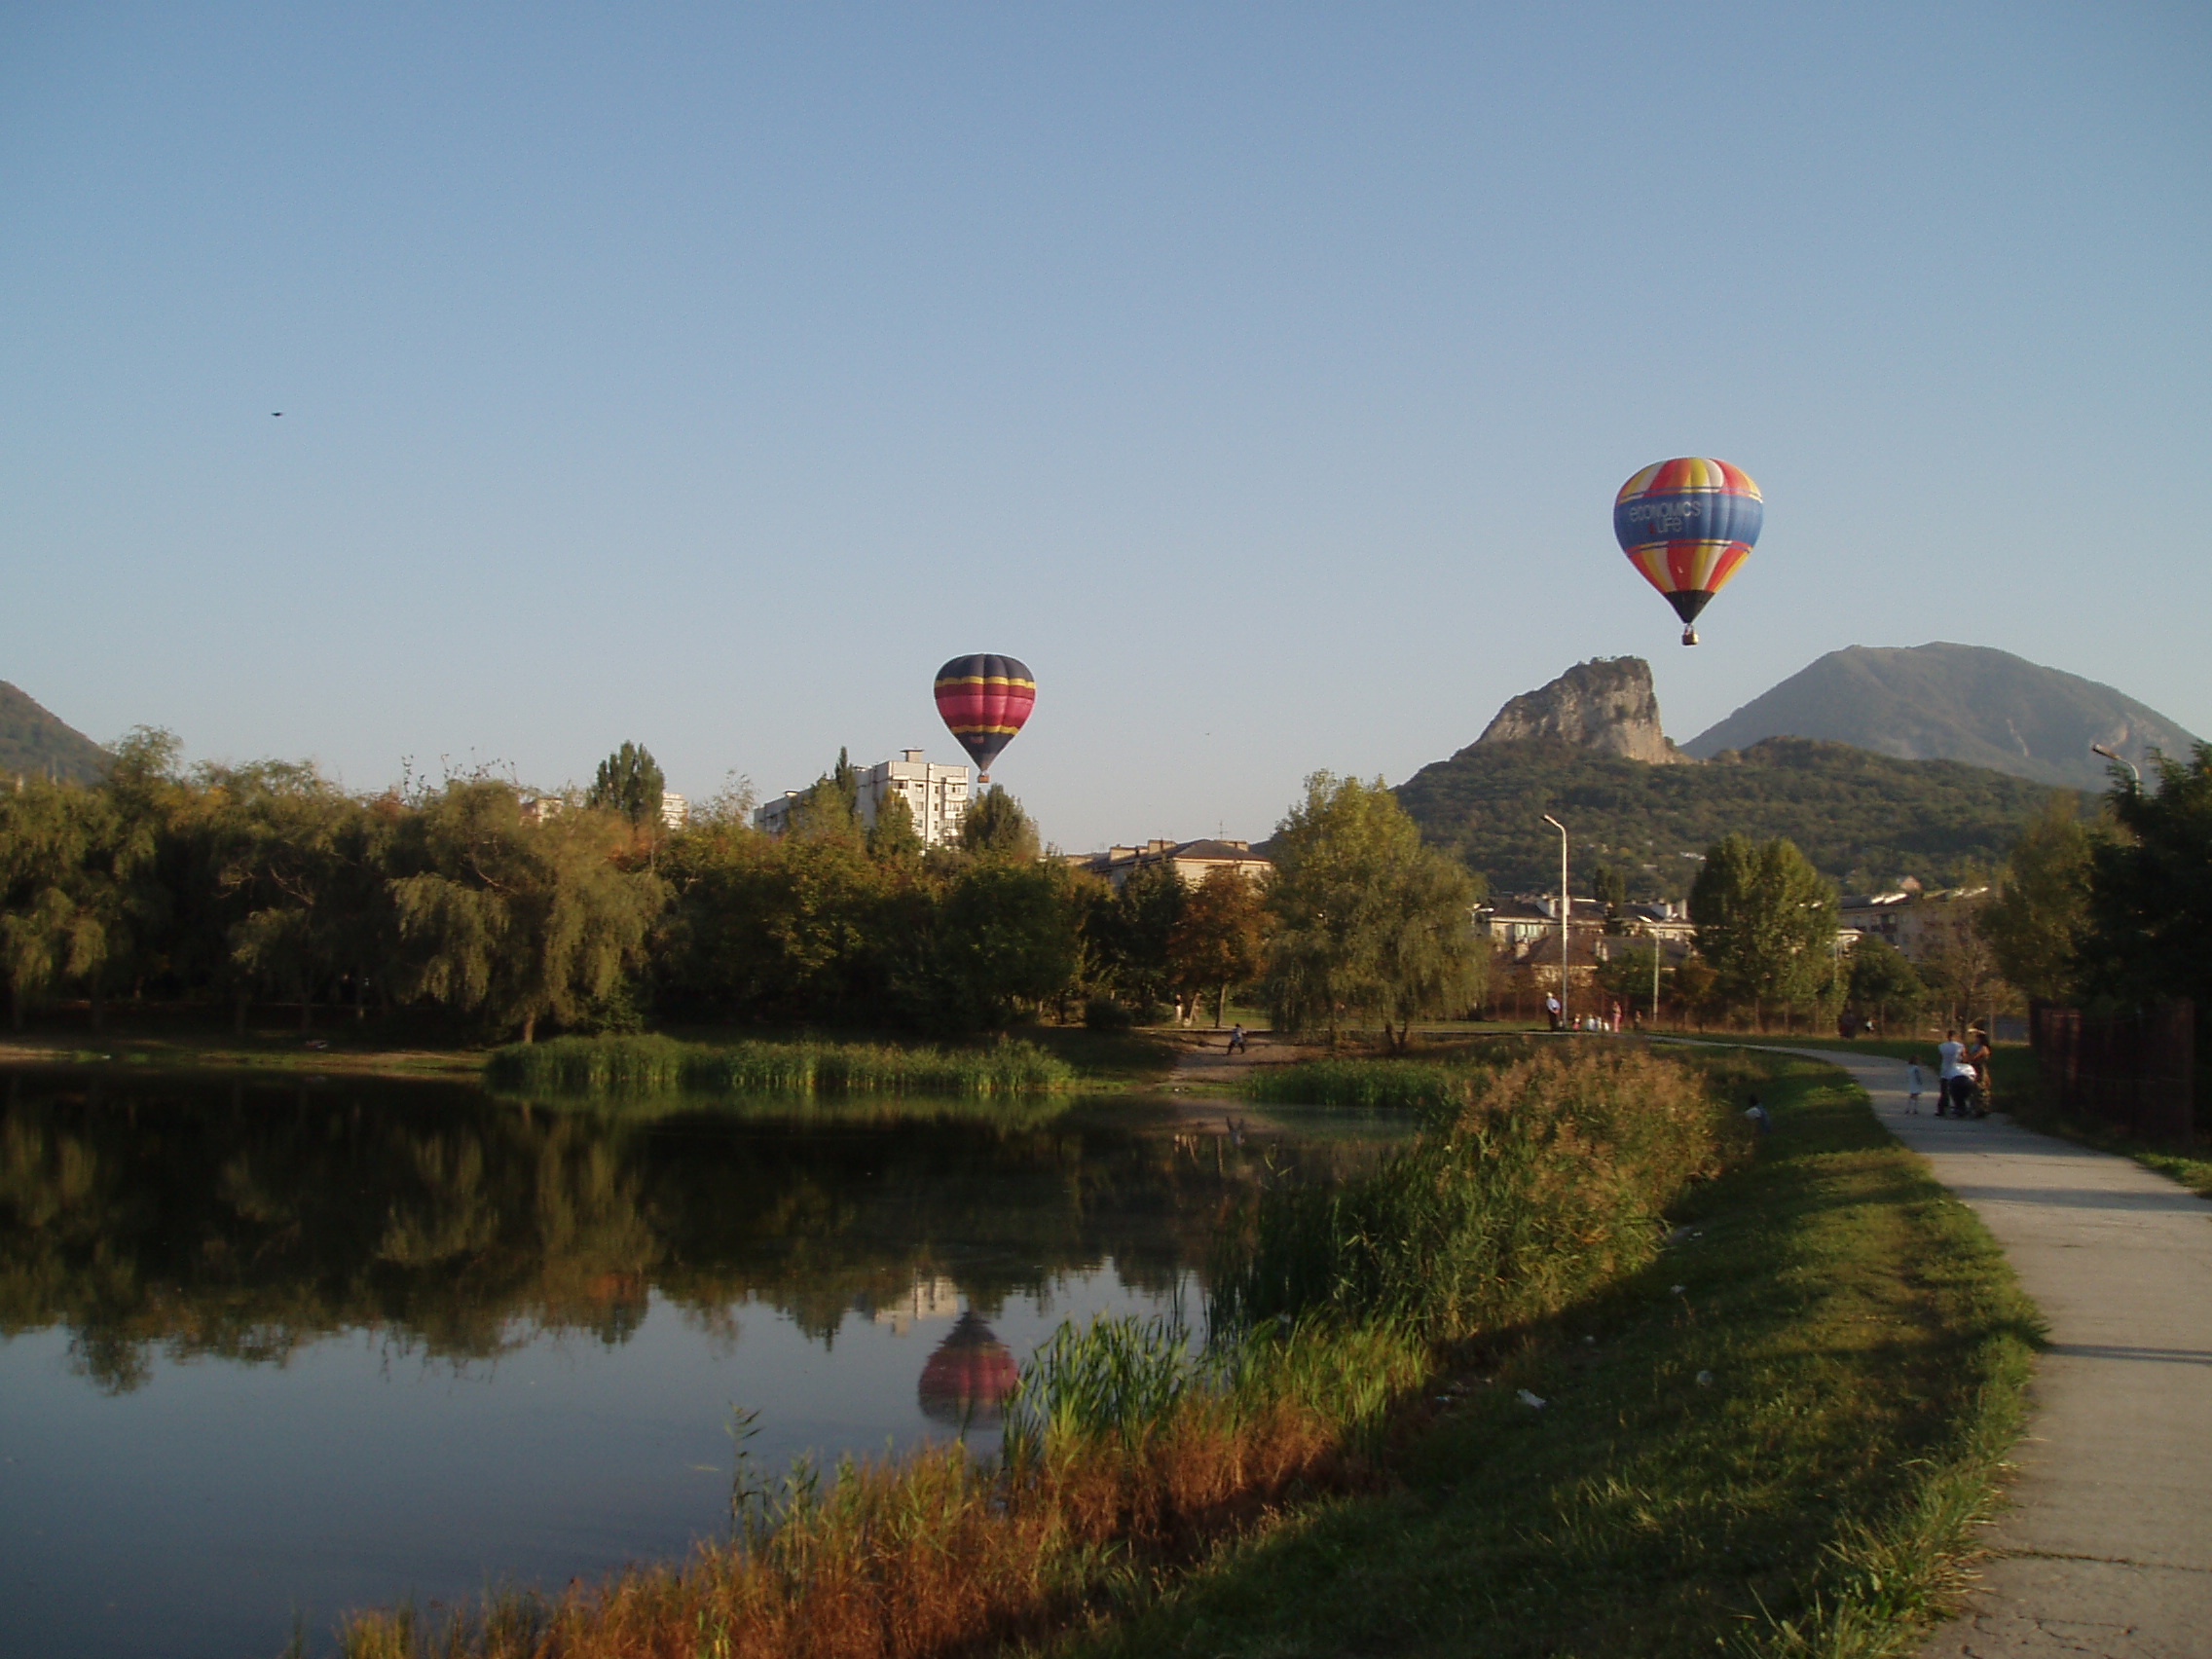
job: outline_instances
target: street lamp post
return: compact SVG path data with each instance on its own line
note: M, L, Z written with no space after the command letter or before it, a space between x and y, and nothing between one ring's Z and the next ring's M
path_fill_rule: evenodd
M1544 814L1543 821L1557 830L1561 839L1561 848L1559 914L1561 946L1561 979L1560 994L1562 1031L1572 1029L1568 1019L1569 998L1569 933L1570 900L1568 894L1568 834L1566 827L1549 814Z
M2126 767L2130 773L2138 791L2141 787L2141 778L2140 771L2136 764L2126 759L2102 744L2091 744L2092 752Z

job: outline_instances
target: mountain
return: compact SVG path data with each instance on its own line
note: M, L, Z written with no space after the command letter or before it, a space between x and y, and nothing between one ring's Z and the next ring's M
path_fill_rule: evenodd
M51 776L64 782L92 783L105 774L109 759L107 753L83 734L70 727L15 685L0 681L0 779L12 780L18 775Z
M2105 760L2089 752L2099 742L2140 765L2149 748L2186 758L2196 739L2178 724L2111 687L1988 647L1936 643L1908 648L1854 646L1825 655L1681 747L1684 753L1703 759L1781 735L1844 743L1899 758L1964 762L2054 786L2100 791L2106 786Z
M1598 862L1622 868L1635 899L1683 897L1706 848L1725 834L1791 838L1819 868L1846 887L1884 887L1911 874L1936 886L1998 864L2051 793L2046 785L1957 761L1899 758L1833 742L1773 737L1705 763L1689 762L1662 737L1647 666L1635 658L1582 664L1546 686L1509 701L1475 743L1422 769L1393 793L1431 843L1453 851L1500 892L1542 890L1556 882L1558 842L1543 818L1547 812L1568 825L1578 888ZM1672 765L1640 756L1662 754Z
M1645 763L1668 764L1684 758L1663 733L1649 664L1637 657L1582 662L1544 686L1507 701L1477 741L1478 746L1530 741L1555 741Z

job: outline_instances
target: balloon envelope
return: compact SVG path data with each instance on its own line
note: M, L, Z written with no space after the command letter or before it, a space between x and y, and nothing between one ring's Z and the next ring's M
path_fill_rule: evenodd
M1677 458L1641 469L1619 490L1614 510L1614 529L1622 549L1649 582L1669 600L1684 623L1688 625L1739 569L1755 544L1763 520L1763 498L1750 476L1724 461L1709 458Z
M944 721L982 773L986 773L992 761L1021 729L1035 702L1036 684L1027 667L1015 658L980 652L951 659L938 671L935 689L937 706Z

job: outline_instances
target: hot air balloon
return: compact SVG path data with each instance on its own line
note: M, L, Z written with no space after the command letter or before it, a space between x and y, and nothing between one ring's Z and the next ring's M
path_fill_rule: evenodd
M1019 731L1029 716L1035 700L1035 682L1026 666L1013 657L984 653L952 658L939 670L934 688L940 715L978 768L979 782L988 783L988 766Z
M1724 586L1755 545L1763 520L1763 499L1755 483L1740 469L1721 460L1695 457L1671 460L1639 470L1619 491L1614 509L1614 532L1623 550L1645 577L1672 604L1684 624L1682 643L1691 646L1699 642L1693 623L1710 599Z

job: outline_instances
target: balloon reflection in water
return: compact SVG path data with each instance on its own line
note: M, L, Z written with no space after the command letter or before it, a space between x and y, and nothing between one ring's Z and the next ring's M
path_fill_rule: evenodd
M1018 1368L1009 1348L972 1309L962 1314L923 1368L918 1386L920 1409L931 1419L954 1425L995 1426L1002 1419L1004 1405L1018 1380Z

